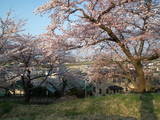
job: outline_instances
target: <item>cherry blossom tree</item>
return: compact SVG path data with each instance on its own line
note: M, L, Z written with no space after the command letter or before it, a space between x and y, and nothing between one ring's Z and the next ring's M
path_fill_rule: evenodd
M0 18L0 51L1 55L8 52L8 50L11 50L12 44L17 37L19 36L20 32L21 32L24 30L22 29L25 24L25 21L23 20L18 20L18 21L13 18L15 17L12 17L12 12L10 11L9 13L8 11L5 18Z
M125 61L133 65L136 75L136 85L137 91L142 92L146 91L146 81L143 66L144 61L150 61L156 59L160 57L160 22L160 14L159 4L157 4L153 1L149 0L148 1L140 0L82 0L74 1L76 0L50 0L45 4L41 6L37 9L37 13L43 13L50 12L51 24L48 28L50 32L55 33L60 33L61 37L70 44L70 48L80 48L84 46L100 46L107 52L114 51L114 55L118 56L118 59L121 59L121 61Z
M21 80L24 91L25 99L26 102L29 102L31 94L30 96L30 92L32 87L33 87L31 81L35 79L40 77L44 77L44 75L42 74L39 76L38 74L34 75L33 76L33 72L36 72L37 64L40 63L38 57L40 54L39 50L37 48L37 39L34 37L30 35L22 35L18 37L14 43L16 47L16 52L8 57L12 60L14 64L13 64L9 66L13 74L11 75L16 76L20 79L13 79L13 82L16 82L17 80Z
M63 46L61 43L52 38L47 34L44 34L38 37L35 37L31 35L22 35L18 36L14 42L14 44L15 48L14 53L10 54L7 60L12 62L6 69L11 72L8 72L6 81L9 81L13 83L16 83L16 81L21 80L24 91L25 99L26 102L29 102L31 97L31 91L34 86L33 85L33 81L36 81L37 84L38 82L38 86L40 86L45 82L47 81L50 76L54 73L61 74L59 75L60 77L62 73L60 73L63 62L64 53Z
M65 59L67 54L66 50L68 49L68 45L67 44L64 40L64 39L61 38L57 35L52 34L48 33L44 33L46 34L42 34L39 41L39 47L41 50L43 57L44 59L45 57L45 62L48 63L53 70L52 73L54 73L54 75L58 76L58 80L62 87L62 90L60 91L62 95L64 95L66 84L66 82L65 77L68 72L68 70L65 65L66 59Z
M63 68L64 64L65 49L67 49L67 46L64 41L60 37L56 36L53 37L53 35L48 33L46 34L39 35L38 37L33 36L29 34L27 35L22 35L21 31L24 24L24 21L20 20L21 21L16 21L12 18L10 13L8 13L6 18L5 19L1 19L0 28L0 60L2 64L1 67L1 73L2 71L5 73L2 81L0 81L1 85L0 86L2 88L9 89L7 87L12 84L16 83L16 81L21 80L23 84L24 93L26 102L29 102L31 97L32 81L35 80L41 79L41 83L37 86L41 86L54 72L58 75L60 80L63 81L63 77L64 72Z
M3 74L1 74L0 85L0 87L7 89L8 83L6 83L6 79L5 79L4 75L7 71L6 70L6 66L10 64L9 59L9 55L10 55L17 51L16 50L14 44L13 44L16 39L23 30L23 26L25 25L25 21L23 20L15 20L13 16L12 17L12 12L10 11L8 12L7 12L5 17L4 18L0 18L0 69L1 73L5 73Z

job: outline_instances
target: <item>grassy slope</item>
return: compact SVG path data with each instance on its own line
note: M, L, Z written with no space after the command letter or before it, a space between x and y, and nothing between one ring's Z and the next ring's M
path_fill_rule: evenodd
M160 120L160 95L158 94L144 94L142 95L138 94L134 94L122 95L116 94L118 95L112 95L101 97L92 97L84 99L79 99L56 104L46 105L33 105L13 104L1 103L0 106L1 117L0 120L137 120ZM7 105L10 109L6 109L6 111L5 111L1 109ZM2 114L3 111L3 116Z

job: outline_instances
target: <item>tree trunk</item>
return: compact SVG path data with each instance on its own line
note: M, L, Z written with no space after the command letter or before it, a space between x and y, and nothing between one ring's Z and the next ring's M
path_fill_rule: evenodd
M67 85L67 81L63 79L65 78L62 77L62 96L66 95L65 94L65 90Z
M23 80L24 86L23 90L24 88L24 94L25 102L28 103L30 102L30 91L29 82L28 81L24 81Z
M30 102L30 93L29 88L26 88L25 91L25 102L28 103Z
M145 92L146 90L146 81L143 69L143 65L142 65L141 61L137 61L134 65L136 72L136 76L137 90L139 92Z
M21 78L23 82L23 86L24 92L25 102L28 103L30 102L31 95L30 92L31 85L30 81L26 80L23 75L22 77L21 75Z

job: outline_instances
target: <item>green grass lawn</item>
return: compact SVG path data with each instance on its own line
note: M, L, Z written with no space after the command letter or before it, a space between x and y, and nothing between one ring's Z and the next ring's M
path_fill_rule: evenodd
M0 120L160 120L160 94L117 94L115 95L111 95L99 97L93 97L82 99L73 100L55 104L45 105L29 105L14 103L0 103Z

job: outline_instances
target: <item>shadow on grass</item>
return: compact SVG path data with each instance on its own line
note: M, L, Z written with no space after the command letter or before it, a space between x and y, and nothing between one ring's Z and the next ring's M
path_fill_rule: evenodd
M2 102L4 103L0 103L0 117L5 114L9 113L12 109L14 106L14 104L7 102Z
M158 120L156 114L154 112L153 97L154 96L150 93L143 93L145 94L141 94L140 97L141 103L140 110L141 120Z

